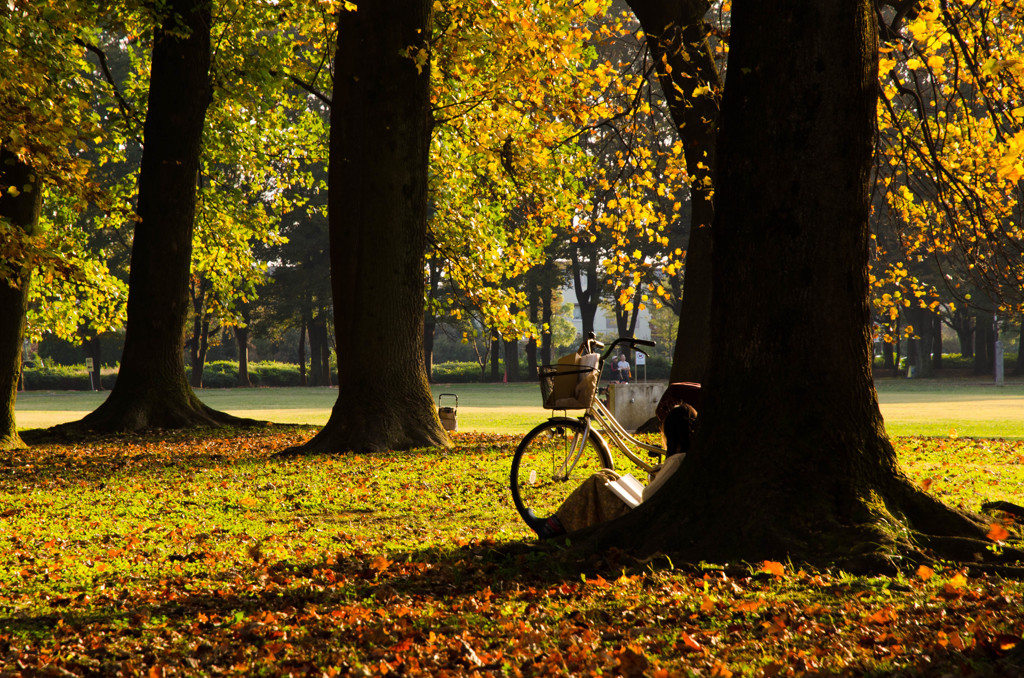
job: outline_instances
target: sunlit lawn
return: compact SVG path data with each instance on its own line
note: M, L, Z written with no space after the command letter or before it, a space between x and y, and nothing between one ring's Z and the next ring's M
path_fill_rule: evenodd
M664 558L641 562L614 552L584 560L562 557L563 547L539 544L512 508L507 478L511 455L521 433L545 417L535 385L438 385L433 393L459 394L455 449L280 459L274 453L309 438L326 419L338 391L326 388L203 390L199 396L213 407L251 417L313 426L118 436L78 443L37 445L27 451L0 454L0 676L67 675L564 676L568 675L745 677L810 676L1024 676L1024 660L1013 655L1024 631L1024 586L942 562L893 577L855 576L837 569L813 570L786 562L707 564L696 568ZM986 500L1024 504L1024 441L991 439L1024 436L1024 387L894 382L879 384L882 408L907 476L946 503L977 511ZM18 416L21 427L45 426L78 418L103 401L104 393L19 393Z
M764 678L786 676L1020 676L1012 654L1024 630L1024 590L1019 583L942 564L892 577L855 576L837 569L815 570L785 562L721 563L693 567L661 557L642 562L615 551L587 559L563 558L563 546L538 544L511 506L506 474L517 436L459 432L453 450L275 459L274 452L312 436L314 427L162 433L157 436L118 436L73 444L41 444L22 452L0 454L0 676L253 676L580 676ZM897 438L897 449L913 479L947 502L973 508L992 498L1024 503L1024 443L944 438Z
M999 388L980 379L960 380L922 380L884 379L877 382L882 412L890 435L910 435L1024 438L1024 381L1012 381ZM458 395L458 430L480 432L522 434L551 414L540 406L539 389L534 383L512 384L460 384L436 385L432 388L435 401L442 392ZM199 397L212 407L242 416L281 423L321 425L326 422L337 393L335 388L303 388L199 389ZM41 428L80 418L101 403L106 394L83 392L31 392L19 393L16 408L19 429ZM445 398L443 405L453 405L452 398Z

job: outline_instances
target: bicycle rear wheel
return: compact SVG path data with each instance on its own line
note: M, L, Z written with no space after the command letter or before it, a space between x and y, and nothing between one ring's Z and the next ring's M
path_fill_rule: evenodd
M586 426L582 421L568 418L552 418L529 432L520 443L513 457L510 481L514 505L525 520L532 516L544 518L554 514L568 496L589 476L600 469L612 469L612 461L606 443L597 431L590 429L581 452L580 446Z

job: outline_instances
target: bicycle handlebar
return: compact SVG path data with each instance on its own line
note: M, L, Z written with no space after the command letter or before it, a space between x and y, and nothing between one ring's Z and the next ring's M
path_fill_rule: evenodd
M629 344L631 349L640 351L646 355L648 355L643 351L636 346L655 347L657 342L629 337L619 337L612 343L601 357L603 363L614 351L619 344ZM595 352L600 349L605 348L605 344L597 340L595 333L590 332L588 337L580 347L587 352Z

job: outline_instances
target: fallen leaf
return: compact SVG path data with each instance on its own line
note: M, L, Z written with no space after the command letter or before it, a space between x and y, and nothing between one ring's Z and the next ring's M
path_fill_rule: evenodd
M1009 533L1001 523L992 523L986 538L996 542L1003 542L1009 535Z

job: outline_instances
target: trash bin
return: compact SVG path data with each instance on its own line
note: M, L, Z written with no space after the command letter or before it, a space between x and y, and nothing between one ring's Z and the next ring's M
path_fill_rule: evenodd
M440 421L444 429L450 431L457 431L457 416L458 398L457 394L445 393L438 396L438 412ZM455 402L454 406L443 406L442 399L446 397L454 398Z

